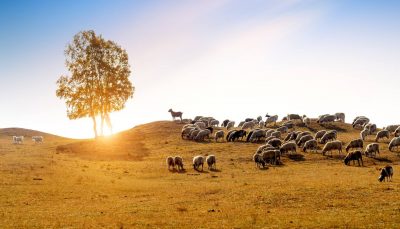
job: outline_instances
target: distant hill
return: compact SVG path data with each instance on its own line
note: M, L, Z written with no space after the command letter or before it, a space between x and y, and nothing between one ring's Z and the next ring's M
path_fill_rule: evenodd
M63 137L47 133L35 130L20 128L13 127L11 128L1 128L0 131L0 138L5 138L15 136L23 136L27 138L29 138L33 136L42 136L46 138L53 138L51 139L60 138L65 139L67 138Z

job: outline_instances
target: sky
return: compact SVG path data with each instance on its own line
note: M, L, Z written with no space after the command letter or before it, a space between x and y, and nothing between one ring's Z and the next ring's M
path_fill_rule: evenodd
M366 115L379 127L400 123L399 105L396 101L399 97L400 69L400 1L310 0L161 0L141 1L107 0L54 1L48 0L1 0L0 8L0 128L17 127L33 129L73 138L93 138L92 123L90 119L69 120L66 115L65 103L55 96L57 79L62 75L70 75L65 66L64 50L75 34L84 30L94 30L106 39L112 40L127 50L132 73L130 78L136 89L133 99L128 100L125 109L111 114L115 133L138 125L154 121L172 119L167 109L183 112L184 118L192 118L197 115L212 116L220 120L229 119L238 121L267 114L278 114L280 118L289 113L305 114L311 118L326 113L345 112L348 122L357 115Z

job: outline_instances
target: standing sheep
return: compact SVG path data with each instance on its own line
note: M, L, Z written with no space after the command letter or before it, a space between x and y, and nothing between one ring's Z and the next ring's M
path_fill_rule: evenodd
M175 120L175 118L180 118L180 119L182 123L182 114L184 113L180 112L175 112L171 109L169 109L168 112L170 112L173 120Z
M347 165L349 165L350 161L353 161L353 166L355 162L356 159L357 161L359 166L360 166L362 165L363 166L362 154L361 151L357 150L358 151L351 152L347 154L344 160L344 164ZM360 160L361 161L361 165L360 164Z
M171 170L171 167L173 170L175 166L174 159L172 156L168 156L170 157L167 157L166 161L168 168L168 170Z
M394 132L395 137L399 137L400 135L400 125L399 128L398 126Z
M271 123L274 123L275 126L278 119L278 115L272 115L274 116L270 116L266 119L265 123L265 127L266 126Z
M332 154L332 150L338 150L339 154L343 153L342 152L342 142L340 141L334 140L336 141L327 142L323 148L322 151L322 155L323 153L324 157L326 152L331 152L331 156Z
M344 113L338 112L340 113L335 113L336 119L336 120L344 123L345 121L345 113Z
M229 129L234 127L235 123L234 121L230 121L230 123L229 121L226 127L228 131Z
M394 137L390 142L388 148L390 149L388 150L392 152L392 149L395 148L397 149L400 144L400 137Z
M204 157L200 155L197 156L196 155L193 159L193 168L198 171L199 171L199 168L201 164L202 170L203 172L204 158Z
M221 138L222 138L222 142L224 138L224 131L222 130L220 130L216 132L215 135L215 141L218 142L218 139Z
M278 150L268 150L266 151L264 150L261 155L262 155L262 158L265 163L270 162L268 163L273 164L277 165L279 163L280 159L280 151Z
M375 140L377 143L379 140L380 139L385 138L389 139L390 137L390 132L387 130L383 130L379 131L376 135Z
M251 121L247 122L245 122L242 126L242 128L243 130L248 129L253 129L255 125L255 123Z
M214 169L215 171L216 167L216 159L215 155L208 155L206 158L206 160L208 167L209 170Z
M218 127L219 125L219 121L214 119L215 120L212 120L209 122L209 126L214 127Z
M336 120L336 116L334 115L328 115L324 116L317 120L317 123L321 124L326 123L334 122Z
M358 148L362 149L363 147L363 140L361 139L357 139L350 141L350 142L346 147L346 152L349 152L350 149Z

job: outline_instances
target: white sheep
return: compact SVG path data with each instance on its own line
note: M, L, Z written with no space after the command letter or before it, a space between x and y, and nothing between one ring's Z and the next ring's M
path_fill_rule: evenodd
M206 124L205 123L201 121L197 121L194 125L201 129L205 129L206 128Z
M199 168L201 164L202 170L203 171L204 160L205 160L203 156L199 155L197 157L196 155L193 159L193 168L198 171L199 171Z
M242 125L242 129L253 129L255 125L256 124L252 121L248 121L250 122L246 122Z
M297 147L295 143L293 142L290 142L283 144L280 148L281 155L282 154L289 152L293 152L296 153L296 149Z
M366 148L365 152L366 156L370 156L371 154L371 157L373 153L375 157L376 153L380 154L379 149L379 144L377 143L370 143L372 144L368 144L366 147Z
M309 127L311 123L311 119L305 116L304 116L302 120L305 126L308 127Z
M327 142L323 148L322 150L322 154L325 155L326 152L331 152L332 155L332 150L338 150L339 154L343 153L342 152L342 142L340 141L334 140L336 141Z
M16 144L23 144L24 138L24 136L13 136L13 143Z
M219 121L214 119L215 120L211 120L209 123L209 126L214 127L218 127L220 123Z
M360 133L360 137L364 142L366 139L366 138L370 133L368 129L363 129Z
M336 119L336 120L344 123L345 121L345 113L339 112L340 113L335 113Z
M180 119L182 123L182 114L184 113L180 112L175 112L171 109L169 109L168 112L170 112L173 120L175 120L175 118L180 118Z
M275 126L278 119L278 115L274 115L269 117L268 117L265 122L265 125L267 125L271 123L274 123Z
M321 123L327 123L334 122L336 120L336 116L334 115L325 115L323 116L319 119L317 121L317 123L323 124Z
M209 170L214 169L216 169L216 159L215 155L208 155L206 158L206 160L208 167Z
M388 126L383 129L390 131L389 132L391 133L395 131L400 125L388 125Z
M262 119L261 121L259 121L258 125L260 128L264 128L265 127L265 123Z
M380 131L376 134L376 136L375 141L378 142L379 140L379 139L387 137L385 138L389 139L390 137L390 132L387 130L382 130Z
M226 127L227 129L228 131L229 129L234 127L235 123L234 121L229 121Z
M224 131L222 130L220 130L216 132L215 135L215 141L217 142L219 138L222 138L222 142L224 138Z
M400 147L400 137L394 137L390 142L388 148L390 149L388 150L392 152L392 149L395 148L397 149L399 145Z
M204 130L202 130L196 135L195 140L198 141L204 141L207 137L208 139L210 134L211 134L210 130L206 129Z
M303 152L305 152L308 150L306 149L314 150L316 151L318 147L317 141L315 139L311 139L307 141L304 144L303 148Z
M32 136L32 141L34 141L36 143L43 143L43 138L44 140L43 136Z

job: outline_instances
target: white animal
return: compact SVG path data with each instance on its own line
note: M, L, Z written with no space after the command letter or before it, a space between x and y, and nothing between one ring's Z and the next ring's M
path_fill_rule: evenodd
M204 163L205 160L203 156L199 155L197 157L196 155L193 159L193 168L198 171L199 171L199 167L201 166L202 167L202 171L203 171L203 167Z
M209 170L214 169L216 169L216 159L215 155L208 155L206 158L206 160L208 167Z
M230 123L229 121L226 127L228 131L229 129L234 127L235 123L234 121L230 121Z
M13 143L16 144L23 144L24 138L24 136L13 136Z
M32 136L32 141L34 141L36 143L43 143L44 138L42 137L44 136Z

